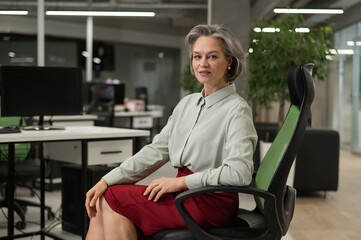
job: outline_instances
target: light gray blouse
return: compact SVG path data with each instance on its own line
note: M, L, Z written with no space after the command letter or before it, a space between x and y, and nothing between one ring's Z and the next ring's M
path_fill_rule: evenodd
M230 185L248 185L251 181L253 170L253 153L256 146L257 136L253 122L251 109L245 100L236 93L236 89L233 83L204 98L201 93L192 94L183 98L175 108L166 125L159 134L155 136L152 143L143 147L140 151L133 156L128 158L118 167L109 172L103 178L109 185L120 184L132 184L147 176L169 161L174 167L179 168L184 166L195 173L186 177L185 182L189 189L205 186Z

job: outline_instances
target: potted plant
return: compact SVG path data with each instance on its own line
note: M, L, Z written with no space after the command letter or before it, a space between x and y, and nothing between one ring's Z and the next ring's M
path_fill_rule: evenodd
M288 70L293 67L305 62L311 62L315 64L313 71L313 76L319 80L324 80L327 75L327 62L330 60L325 56L330 55L329 47L331 44L327 37L333 32L330 26L312 29L307 33L303 33L297 30L302 26L305 20L302 15L294 14L290 14L286 17L270 21L260 20L256 20L250 32L250 52L248 62L248 86L247 91L248 97L254 107L259 106L262 108L270 109L273 102L279 102L278 124L281 124L284 118L284 111L285 101L289 99L287 76ZM275 28L275 33L261 31L268 27Z
M184 69L182 78L180 82L180 85L182 88L190 93L200 92L202 90L203 86L203 84L201 84L191 72L190 67L190 62L188 62L185 67Z

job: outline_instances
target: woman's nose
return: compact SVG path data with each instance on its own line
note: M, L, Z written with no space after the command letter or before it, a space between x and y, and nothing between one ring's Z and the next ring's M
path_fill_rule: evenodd
M202 58L201 63L202 66L208 66L208 59L206 58Z

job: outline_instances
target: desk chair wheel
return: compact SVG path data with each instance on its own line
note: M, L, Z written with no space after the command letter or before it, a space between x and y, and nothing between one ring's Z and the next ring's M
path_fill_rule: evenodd
M18 221L15 226L17 230L19 230L20 231L25 229L26 227L26 222L24 221Z

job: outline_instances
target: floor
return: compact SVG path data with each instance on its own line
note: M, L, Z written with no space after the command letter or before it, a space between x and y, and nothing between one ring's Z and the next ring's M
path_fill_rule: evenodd
M328 192L325 198L323 193L317 193L313 196L301 197L297 197L296 210L288 233L282 240L306 240L310 239L327 240L350 240L359 239L361 235L361 157L353 155L346 151L341 150L340 157L340 169L339 188L337 192ZM61 217L61 191L46 192L46 204L51 206L57 217L53 220L47 220L46 225L46 229L60 235L65 239L74 240L81 239L79 236L62 231L60 219ZM27 226L24 232L29 232L40 229L38 223L40 216L38 208L29 207L27 217ZM0 210L0 236L7 236L6 219L7 209L3 209L3 214ZM26 189L18 188L15 196L20 198L31 199L38 201L36 196L30 198L30 192ZM241 196L241 203L244 208L251 208L254 206L254 202L249 197ZM166 165L160 172L173 175L172 169L168 169ZM40 236L34 236L21 239L34 240L39 240ZM149 182L158 176L154 175L142 182L144 183ZM19 218L15 214L16 222Z
M339 184L338 191L334 192L328 192L325 199L323 193L316 194L313 196L301 197L297 197L296 208L293 220L290 227L289 231L295 240L309 240L314 239L323 240L350 240L361 239L361 157L352 154L347 151L341 151L340 154Z

